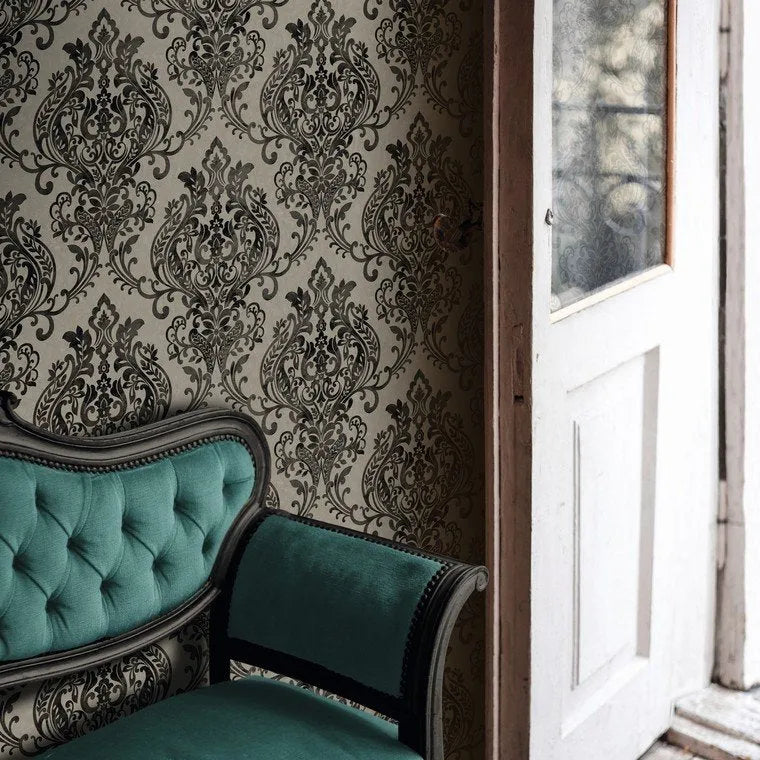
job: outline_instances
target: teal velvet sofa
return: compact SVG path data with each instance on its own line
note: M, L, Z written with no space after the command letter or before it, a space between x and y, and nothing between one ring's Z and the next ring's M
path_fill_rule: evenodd
M210 686L162 701L42 755L53 760L226 760L386 760L443 757L441 692L445 654L453 625L468 596L486 586L487 571L369 535L262 507L270 468L267 445L255 421L229 411L200 411L120 434L88 439L61 438L29 425L15 416L13 396L0 393L0 688L80 671L134 652L170 634L207 609L210 616ZM261 676L230 682L230 660L238 660L314 687L310 689Z

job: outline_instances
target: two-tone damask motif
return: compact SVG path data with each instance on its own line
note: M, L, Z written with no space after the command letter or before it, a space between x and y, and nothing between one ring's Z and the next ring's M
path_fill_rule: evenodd
M457 333L456 348L447 352L447 366L457 373L460 386L467 390L478 388L482 383L482 375L485 339L485 305L482 279L475 275L475 284L470 287L466 302L457 323ZM474 419L482 420L484 411L482 392L472 397L471 406Z
M370 458L363 472L362 489L365 505L360 511L361 519L367 530L391 536L395 540L438 553L462 556L460 524L472 514L475 483L473 472L474 450L460 418L448 409L450 394L439 391L435 392L422 372L418 371L406 394L406 398L388 406L386 411L391 417L391 424L375 438Z
M437 110L459 121L461 134L471 136L482 107L482 36L476 32L469 35L466 51L459 62L455 76L451 76L452 61L462 47L463 25L462 21L465 13L480 14L480 9L472 7L473 2L461 2L458 9L448 0L364 0L364 13L367 18L377 19L381 10L388 14L380 21L375 33L377 54L397 70L404 83L402 88L410 98L418 81L429 103Z
M32 52L23 46L25 35L34 36L37 49L41 51L50 47L53 41L53 28L84 9L88 0L5 0L0 6L0 162L19 163L26 150L15 145L21 129L13 127L23 105L37 90L38 85L39 63Z
M31 757L50 747L57 746L97 729L166 697L172 678L172 666L166 651L159 645L154 644L142 650L102 666L71 675L46 680L21 689L10 689L0 694L0 751L5 756L18 756ZM27 713L31 711L32 725L27 724Z
M250 130L245 94L253 78L263 67L264 42L259 28L270 29L277 23L278 11L288 0L121 0L123 5L153 19L153 31L158 39L167 39L172 24L177 18L182 24L184 35L173 38L166 54L169 76L180 85L190 104L193 115L187 134L195 135L205 126L214 109L214 103L217 99L231 129L242 136Z
M65 286L60 282L56 293L56 264L39 222L20 216L26 195L8 191L0 201L0 387L20 393L35 384L38 374L39 352L28 340L17 340L24 325L36 329L36 340L45 340L52 331L52 317L62 311L71 299L76 297L86 283L88 267L75 251L68 268L74 279ZM38 50L48 49L53 41L53 28L84 8L87 0L70 0L62 4L51 0L10 0L0 6L0 164L19 165L27 155L26 149L17 145L21 128L13 127L22 107L38 89L39 63L31 51L23 47L24 42L30 43L32 37Z
M468 679L459 668L446 667L443 689L444 737L447 760L468 760L482 755L484 723L482 706L476 706Z
M449 156L450 138L434 135L426 119L418 112L404 140L399 140L386 148L393 163L375 177L374 188L364 208L361 228L367 246L355 257L364 262L365 276L372 281L381 271L391 273L381 281L376 295L378 317L394 326L402 346L401 352L407 357L419 342L428 356L437 365L459 373L464 383L471 382L480 365L482 337L476 323L482 312L477 308L483 297L471 299L460 318L457 345L446 345L451 317L462 300L462 276L459 269L470 262L472 240L467 240L461 250L441 244L435 235L435 220L442 214L453 220L467 220L473 213L472 191L468 187L461 164Z
M286 294L292 312L275 325L273 338L262 359L260 375L262 396L251 401L251 410L263 417L263 427L268 434L276 432L280 419L293 427L281 433L273 445L277 469L294 490L296 497L289 506L300 514L310 514L319 502L347 518L358 509L351 501L349 475L366 443L366 423L361 416L375 410L378 402L378 392L398 370L398 364L382 365L380 340L370 321L367 308L351 300L355 283L344 280L337 281L324 259L319 259L308 280L308 286Z
M27 196L10 193L0 200L0 387L20 392L36 384L39 353L29 341L18 342L23 326L34 328L36 341L46 341L53 332L53 318L61 314L70 303L78 299L87 285L91 274L85 256L75 252L72 261L57 261L43 237L40 222L23 217L20 212ZM59 270L68 271L69 281L65 284L56 277Z
M368 711L364 706L358 703L337 695L328 691L274 672L250 665L237 661L232 661L230 671L230 680L234 681L243 679L253 676L263 676L273 680L296 685L315 694L333 699L337 701L361 710Z
M104 294L100 298L88 320L89 330L79 326L63 335L70 352L52 364L48 382L35 405L34 420L37 425L57 433L72 435L98 435L136 427L165 417L171 404L171 387L168 375L159 363L156 347L138 339L144 320L127 317L122 321L112 301Z
M45 681L37 693L34 705L34 716L40 742L51 747L68 741L124 717L165 697L171 680L171 664L165 651L155 644L133 654L108 664L67 677Z
M478 31L471 34L465 51L457 70L455 95L444 95L442 91L443 85L438 83L446 81L442 73L443 65L439 65L435 79L436 86L431 88L431 93L435 93L434 101L440 104L441 109L458 119L460 132L464 137L475 137L471 144L470 153L471 158L482 165L483 157L483 141L477 138L477 130L482 127L483 92L483 51L484 41L482 33ZM474 11L482 13L481 9Z
M62 174L70 185L70 190L59 193L51 208L52 233L63 239L86 265L89 281L101 266L100 256L103 252L116 278L129 288L138 285L130 270L132 253L139 234L154 218L155 191L148 181L137 179L142 167L153 165L153 179L161 179L169 170L169 156L177 151L185 139L181 133L171 134L172 107L167 94L161 85L155 66L136 57L144 40L129 34L122 35L107 10L103 8L90 30L87 43L80 39L63 46L71 64L51 78L48 94L38 108L34 121L35 154L28 160L30 170L36 173L36 187L41 194L51 193L56 179Z
M167 332L169 356L181 364L191 380L190 409L203 402L219 382L227 399L239 404L247 404L248 394L244 389L246 367L254 348L263 338L264 313L258 301L272 297L276 290L277 278L289 269L295 258L280 250L279 226L263 191L247 182L254 167L249 163L233 162L220 140L214 139L200 166L179 174L187 192L167 206L165 219L151 246L152 279L142 280L140 292L153 300L153 313L160 318L168 316L170 302L178 300L186 312L174 318Z
M4 198L0 198L0 388L20 391L36 382L39 354L30 342L18 340L23 326L37 327L36 336L37 340L46 340L52 330L51 316L56 310L54 288L56 276L56 264L52 253L42 239L39 225L20 216L20 209L25 199L24 195L15 195L9 192Z
M351 36L356 19L337 15L329 0L315 0L305 18L285 25L292 39L291 44L276 53L272 70L264 83L260 98L260 123L250 130L252 139L262 144L263 157L269 163L275 163L280 148L286 148L293 157L280 164L275 180L277 200L290 212L298 227L300 240L299 252L308 248L319 229L323 228L332 244L340 251L350 250L351 244L347 237L347 217L352 202L364 188L366 166L361 150L372 150L377 144L379 131L403 105L400 94L392 106L382 107L379 75L369 59L367 45Z
M207 685L209 681L209 644L210 616L208 612L204 612L174 634L172 638L181 651L181 660L184 664L184 672L187 677L185 684L181 687L176 689L175 694L189 692Z
M88 434L128 428L192 407L225 404L259 416L267 428L273 453L273 483L266 504L340 521L468 559L482 559L479 429L483 326L479 218L481 87L480 0L308 0L14 0L0 1L0 159L6 172L0 203L0 386L16 390L37 423L51 430ZM482 612L467 608L453 644L444 697L449 758L470 760L481 755ZM173 683L104 673L100 707L86 718L72 702L83 730L119 715L123 681L148 690L145 701L203 685L207 670L206 623L202 618L164 648ZM0 694L0 753L30 756L67 732L60 700L73 694L64 685L47 700L36 683L20 694ZM52 728L34 724L35 710L58 715ZM93 701L91 686L78 686L77 696Z

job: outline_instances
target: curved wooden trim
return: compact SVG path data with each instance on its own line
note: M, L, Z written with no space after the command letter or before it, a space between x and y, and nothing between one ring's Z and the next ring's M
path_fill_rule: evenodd
M472 566L453 562L449 569L443 574L423 612L418 640L415 647L417 655L412 666L405 696L406 710L399 723L399 739L423 756L427 760L444 760L443 711L443 684L447 651L453 630L463 606L475 591L484 591L488 582L488 573L485 567Z
M137 467L215 440L237 440L247 447L254 462L256 475L252 494L231 525L220 547L208 580L194 596L168 613L124 634L74 649L0 664L0 688L49 677L61 676L95 666L132 653L176 631L206 609L216 599L225 583L230 562L249 526L260 511L270 476L270 453L265 439L258 425L251 418L226 410L204 410L180 415L128 431L97 437L79 438L54 434L25 422L15 414L16 400L12 394L0 391L0 455L19 458L46 466L76 471L105 472Z
M82 471L107 471L137 466L173 454L211 439L236 438L245 444L254 458L255 463L268 473L269 458L268 447L259 427L250 417L224 409L209 409L182 414L130 430L96 437L78 437L58 435L35 426L19 418L14 411L18 401L10 392L0 392L0 450L3 454L19 456L49 466Z

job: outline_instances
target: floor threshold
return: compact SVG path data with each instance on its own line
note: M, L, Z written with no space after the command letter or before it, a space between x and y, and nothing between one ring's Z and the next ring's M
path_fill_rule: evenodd
M727 689L714 684L677 702L671 727L661 742L657 743L641 760L747 760L760 760L760 695L757 691L743 692Z

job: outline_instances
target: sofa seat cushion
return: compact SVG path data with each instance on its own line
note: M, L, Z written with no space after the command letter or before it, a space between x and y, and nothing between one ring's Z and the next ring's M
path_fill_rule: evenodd
M398 741L396 725L296 686L258 677L251 678L218 684L165 700L62 746L49 750L42 757L58 760L253 760L418 760L419 755Z

